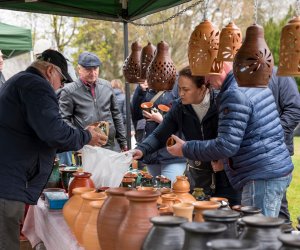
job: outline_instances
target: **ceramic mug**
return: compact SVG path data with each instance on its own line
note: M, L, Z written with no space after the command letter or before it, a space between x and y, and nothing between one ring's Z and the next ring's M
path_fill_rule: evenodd
M161 114L162 115L164 116L170 109L167 105L161 104L160 104L157 106L159 111Z
M142 110L146 111L150 113L151 113L151 109L153 108L153 103L151 102L143 102L140 106Z

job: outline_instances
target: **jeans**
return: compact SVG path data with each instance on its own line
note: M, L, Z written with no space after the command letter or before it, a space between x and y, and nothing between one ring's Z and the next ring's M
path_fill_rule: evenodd
M176 163L162 164L151 164L147 165L147 168L150 174L154 177L158 175L163 175L172 181L173 184L176 179L176 175L177 176L183 175L184 172L186 167L186 163L184 162L180 163Z
M282 199L285 192L291 181L292 174L285 175L287 176L265 180L254 180L250 181L243 187L242 194L242 200L241 204L244 206L254 206L262 209L262 213L266 216L273 217L278 217Z

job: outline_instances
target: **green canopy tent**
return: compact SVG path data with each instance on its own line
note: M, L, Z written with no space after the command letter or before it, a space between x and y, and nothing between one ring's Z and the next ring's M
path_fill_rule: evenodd
M7 0L0 0L0 9L6 9L20 11L41 13L48 14L53 14L65 16L73 16L96 19L114 21L119 22L123 22L124 26L124 57L128 57L128 22L136 20L150 14L160 11L191 1L192 0L83 0ZM130 107L130 91L129 86L127 83L125 87L126 99L126 112L127 134L127 139L128 147L131 148L131 143L130 136L131 132Z
M27 29L2 23L0 23L0 49L6 58L10 58L18 55L24 53L28 52L32 50L32 41L31 30Z

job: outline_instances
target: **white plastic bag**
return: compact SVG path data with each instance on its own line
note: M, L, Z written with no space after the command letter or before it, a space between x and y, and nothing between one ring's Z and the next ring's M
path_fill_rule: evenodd
M92 173L91 179L94 181L96 187L119 187L120 184L125 173L128 169L133 160L132 153L128 151L120 153L110 150L99 147L94 147L87 145L82 148L82 163L84 171Z

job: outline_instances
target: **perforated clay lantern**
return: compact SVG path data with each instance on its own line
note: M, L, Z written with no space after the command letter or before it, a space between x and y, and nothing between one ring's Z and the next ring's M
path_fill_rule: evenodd
M220 32L209 20L205 20L199 24L191 34L188 46L188 56L190 68L193 75L207 75L211 72L211 68L214 61L217 56L219 45L219 38Z
M279 64L277 74L281 76L300 76L300 15L287 22L289 23L283 27L281 34L280 46L279 55Z
M267 45L264 38L264 32L262 27L256 24L253 24L247 28L245 40L243 44L237 53L234 60L233 69L234 75L239 86L242 87L267 87L269 80L271 76L274 63L272 54Z
M176 79L176 69L174 64L169 54L169 46L166 42L162 41L157 45L157 50L155 55L147 70L147 80L149 88L157 91L170 90L172 89Z
M123 66L123 74L126 80L126 82L131 83L135 83L139 82L141 71L140 59L141 57L141 51L142 47L141 46L138 42L134 42L131 46L131 53L126 59Z
M140 80L145 80L146 78L147 71L148 67L153 59L155 54L156 48L151 42L148 42L147 46L143 47L141 54L141 61L140 59L141 66L141 71Z

